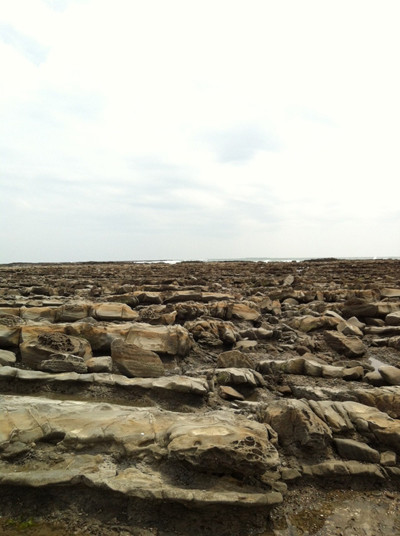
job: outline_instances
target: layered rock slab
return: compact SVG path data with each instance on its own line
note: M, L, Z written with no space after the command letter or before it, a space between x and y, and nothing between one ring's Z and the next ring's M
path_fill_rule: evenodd
M205 415L176 413L146 408L132 409L117 405L53 400L31 397L1 396L0 411L4 417L0 424L0 483L26 486L69 485L84 483L97 487L108 488L135 497L205 504L271 505L282 501L281 495L260 485L244 486L241 480L236 481L237 475L254 476L276 468L279 463L279 455L270 440L265 426L228 411L214 411ZM14 453L29 451L31 461L21 466L11 461ZM178 475L183 462L191 477L184 485ZM227 484L221 475L231 475ZM201 481L201 489L195 485ZM220 479L214 473L221 473Z

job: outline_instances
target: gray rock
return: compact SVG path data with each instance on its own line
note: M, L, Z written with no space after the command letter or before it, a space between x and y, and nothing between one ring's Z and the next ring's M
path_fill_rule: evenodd
M87 367L83 358L82 357L70 354L56 353L58 354L50 354L49 359L42 360L38 367L39 369L45 372L52 372L57 373L70 372L83 373L87 372Z
M378 451L361 442L349 439L334 438L334 443L339 454L343 458L361 461L363 462L378 463L380 462L380 455Z
M86 365L89 372L111 372L113 367L113 362L111 356L100 356L98 357L92 357L86 361Z
M389 314L385 317L385 321L387 325L392 326L400 326L400 311L396 311Z
M386 382L390 385L400 385L400 369L396 367L387 365L387 366L380 367L378 370L381 375Z
M14 352L0 349L0 365L5 366L7 366L12 365L16 363L16 356Z

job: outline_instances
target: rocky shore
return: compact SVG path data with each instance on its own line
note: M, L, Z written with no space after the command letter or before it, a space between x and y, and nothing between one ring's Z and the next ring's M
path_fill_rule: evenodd
M174 264L95 263L0 265L0 535L27 531L34 536L77 534L157 536L184 535L369 535L400 534L400 260L353 261L325 259L300 262L185 262Z

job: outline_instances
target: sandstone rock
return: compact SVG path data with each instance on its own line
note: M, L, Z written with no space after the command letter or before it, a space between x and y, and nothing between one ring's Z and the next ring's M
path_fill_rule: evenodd
M353 316L349 318L348 317L347 323L357 327L358 328L362 331L365 327L365 323L359 321L357 317Z
M53 353L55 354L50 354L48 359L45 359L36 365L38 369L47 372L52 372L56 373L69 372L83 373L87 372L87 367L83 358L83 357L65 353Z
M18 347L20 339L21 327L25 322L20 317L12 315L6 314L0 314L0 347Z
M354 316L358 318L382 318L391 313L400 309L400 304L388 302L365 302L363 299L355 298L345 303L342 312L346 318Z
M323 365L322 368L322 377L327 378L342 378L344 373L343 367L339 367L330 365Z
M282 502L281 494L246 484L234 475L241 475L245 478L256 476L279 465L279 455L269 440L265 426L228 411L209 412L206 416L201 415L124 407L114 405L64 401L53 401L37 398L4 396L0 401L0 410L9 416L0 423L0 453L16 442L29 445L34 451L40 443L48 440L57 441L62 447L55 462L37 461L28 468L7 462L0 463L0 484L34 486L83 484L114 490L126 495L151 500L187 502L193 504L218 504L264 505ZM179 463L186 462L186 482L163 473L165 463ZM96 447L97 455L81 454L77 451ZM112 453L117 454L116 459L122 459L122 466L109 458ZM130 460L130 465L126 468L126 460ZM219 475L231 475L228 479Z
M360 381L363 379L364 375L364 371L363 367L359 366L348 368L343 369L342 378L346 381Z
M342 353L348 357L357 357L362 356L366 352L366 348L359 338L355 337L348 337L340 333L332 331L324 331L324 337L329 346L338 352Z
M140 304L161 304L162 302L162 297L160 292L142 291L135 291L133 294L138 300Z
M384 466L395 466L397 461L397 457L395 452L391 451L385 451L380 454L380 464Z
M139 318L139 313L133 310L127 305L123 303L118 303L112 302L110 303L103 303L93 304L91 308L91 316L98 320L103 321L121 320L134 321Z
M22 319L29 321L34 321L38 322L43 321L47 321L53 323L57 320L59 311L57 307L21 307L20 311L20 315Z
M285 447L292 446L297 446L303 449L308 449L313 452L325 450L331 441L332 433L327 424L323 421L314 413L306 402L294 399L292 400L282 400L274 402L267 406L265 414L265 422L269 424L277 433L279 438L279 443Z
M111 355L113 360L121 372L129 377L159 377L164 375L164 366L159 356L154 352L142 348L132 343L127 343L120 339L115 339L111 345Z
M81 320L89 316L90 308L90 304L83 302L76 302L74 303L69 303L64 305L60 307L58 315L58 320L61 322L73 322Z
M400 289L387 288L383 288L380 292L382 297L400 297Z
M305 360L304 363L304 374L308 376L315 377L320 377L322 376L323 366L322 364L309 360Z
M369 383L372 385L376 386L380 386L385 385L385 381L379 371L372 371L365 374L364 379Z
M219 388L219 394L222 398L226 399L237 400L245 400L244 396L235 389L229 386L225 385L221 385Z
M22 325L20 329L20 342L25 343L35 341L41 336L47 335L51 335L57 333L63 334L66 332L67 326L66 324L29 324L25 325Z
M110 352L112 341L118 338L126 339L127 336L134 323L125 322L120 324L105 323L107 322L98 323L93 320L93 323L79 321L65 326L65 332L69 335L80 337L86 339L90 344L93 350L97 352Z
M368 464L356 461L349 461L345 462L336 460L331 460L313 465L306 465L302 466L303 476L309 476L330 478L333 477L360 477L364 478L382 480L384 479L384 475L378 465L374 464Z
M344 321L340 322L337 326L337 330L347 336L355 336L362 337L363 333L359 327L350 322Z
M44 386L48 383L55 384L61 384L64 382L74 382L78 384L94 384L102 386L121 386L127 389L155 390L159 393L169 395L174 392L200 396L206 395L209 390L206 379L202 378L195 378L184 376L172 376L156 378L129 378L120 374L98 373L78 374L74 372L61 373L57 374L38 371L25 370L8 366L0 367L0 378L13 378L23 382L37 381L42 383Z
M231 367L236 368L254 368L254 358L241 352L237 350L233 350L224 352L218 355L217 362L217 368L227 368Z
M184 357L188 354L192 346L191 340L187 329L179 325L167 326L156 326L140 323L135 323L130 329L126 339L126 343L134 344L144 349L165 354Z
M37 340L29 340L20 345L21 358L23 363L34 369L40 370L42 361L49 360L54 353L71 354L85 358L91 357L92 353L90 345L86 340L76 337L68 336L62 333L53 332L37 336Z
M262 377L259 373L255 371L250 369L240 368L225 368L221 369L215 369L216 378L217 382L221 385L234 385L245 384L253 388L259 386L264 385L264 381Z
M234 318L239 320L252 321L258 321L261 316L260 311L254 306L249 306L243 303L234 303L229 305L228 310L227 319Z
M93 357L87 360L86 361L87 370L90 372L111 372L113 367L112 356L100 356L98 357Z
M215 420L210 416L206 425L198 426L181 424L173 425L168 430L169 439L168 448L169 457L187 462L203 471L222 473L238 473L246 475L259 474L270 468L275 468L279 463L279 456L277 450L269 441L265 427L260 424L243 419L237 423L228 415L218 418L218 426L215 426ZM236 425L243 422L241 428Z
M392 326L400 326L400 311L396 311L396 312L391 313L386 316L385 319L386 324Z
M174 292L164 299L163 302L166 304L170 303L174 303L190 301L201 301L202 297L201 291L189 290L182 290Z
M186 322L184 326L193 336L196 341L214 346L220 345L223 343L234 344L239 337L237 330L231 322L221 320L201 319Z
M378 369L378 371L384 380L390 385L400 385L400 369L396 367L392 366L383 366Z
M14 352L0 349L0 366L7 366L12 365L16 363L16 355Z
M361 442L349 439L334 438L334 443L340 456L343 458L373 463L380 463L380 455L378 451Z
M294 328L299 330L305 333L315 330L320 329L327 329L337 327L339 320L333 317L329 316L316 316L306 315L299 318L294 319L291 324Z
M174 323L178 313L176 310L170 310L169 306L163 305L150 305L142 308L139 312L139 322L155 325L170 325Z

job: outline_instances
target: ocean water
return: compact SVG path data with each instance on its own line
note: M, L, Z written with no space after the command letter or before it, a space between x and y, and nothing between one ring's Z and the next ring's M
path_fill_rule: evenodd
M263 257L226 258L194 258L188 259L184 258L180 259L135 260L127 261L125 262L130 262L138 264L146 264L157 263L174 264L182 262L267 262L296 262L322 260L326 259L327 261L332 260L379 260L400 259L400 257L392 256L388 256L386 257L332 257L328 258L324 257L293 257L285 258Z

